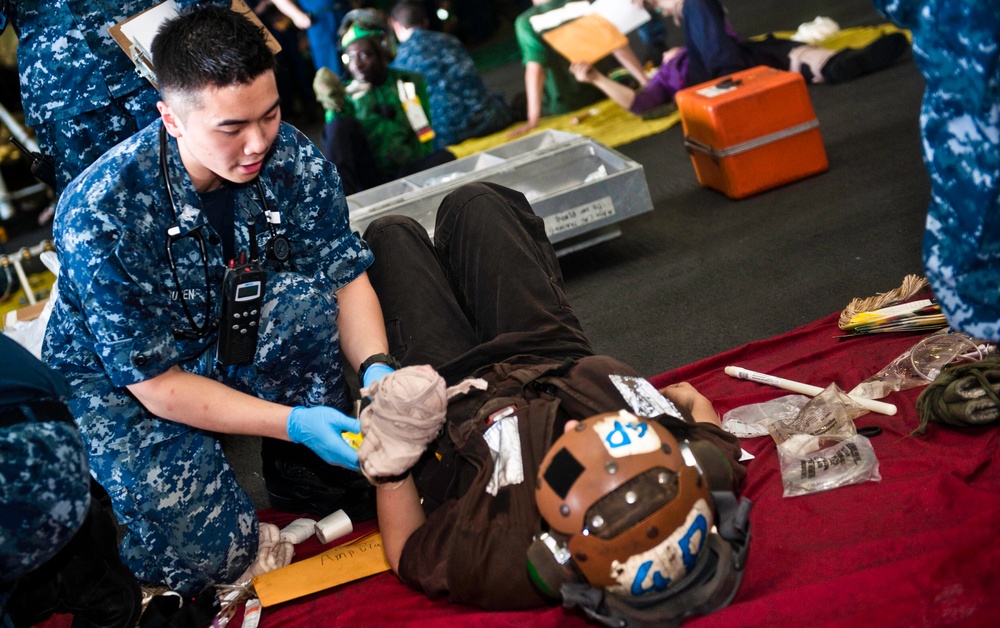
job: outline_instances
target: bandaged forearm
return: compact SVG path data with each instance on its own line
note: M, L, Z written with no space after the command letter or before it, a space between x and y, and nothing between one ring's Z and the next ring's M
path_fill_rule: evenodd
M436 438L445 421L448 398L474 388L485 389L486 383L482 380L466 380L448 389L443 379L431 366L422 365L406 367L389 374L371 386L362 390L362 394L369 395L373 402L363 410L360 417L363 439L358 451L359 460L363 473L372 480L402 475L414 465L430 442Z

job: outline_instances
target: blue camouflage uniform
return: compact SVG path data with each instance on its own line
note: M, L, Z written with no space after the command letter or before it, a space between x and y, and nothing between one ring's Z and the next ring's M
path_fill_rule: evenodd
M396 56L391 65L396 68L422 74L427 84L431 117L436 136L434 142L435 149L459 143L471 137L479 137L502 129L512 122L511 112L502 94L488 89L475 67L473 60L458 39L448 34L418 28L413 30L411 37L398 46Z
M924 76L926 88L920 119L922 129L925 161L932 180L932 200L927 219L923 248L925 268L934 292L951 326L976 337L995 342L1000 341L1000 149L1000 0L973 2L962 0L875 0L875 7L900 26L911 29L914 56Z
M54 305L42 352L47 362L65 375L73 392L69 403L85 440L93 473L110 495L119 522L128 528L120 549L124 561L142 581L165 584L183 593L195 593L211 583L233 582L255 559L258 541L257 520L250 499L238 485L215 434L151 415L124 387L159 375L174 365L267 400L292 405L345 407L346 397L340 359L336 291L360 275L373 262L370 250L349 228L347 206L336 171L303 134L283 123L260 176L269 210L281 212L277 232L291 240L290 269L262 260L268 271L257 352L253 365L215 367L216 330L201 338L183 332L205 324L206 298L211 297L210 320L219 318L224 267L222 241L201 210L201 201L181 163L176 140L166 135L168 171L177 213L172 212L159 166L160 122L156 122L108 152L70 186L59 202L53 233L61 263L58 298ZM270 236L254 183L235 188L236 250L249 250L251 220L261 251ZM173 279L166 248L172 250L180 285ZM167 230L176 223L179 235L168 245Z
M72 179L110 148L159 116L155 106L158 99L156 90L136 73L134 64L108 33L108 27L157 4L162 0L1 0L3 9L0 18L0 32L10 23L18 36L18 58L21 94L26 124L34 129L41 151L55 159L57 192L61 193ZM179 7L213 3L197 0L174 0Z
M69 393L63 379L48 369L25 349L6 336L0 335L0 438L0 626L12 625L4 610L9 594L18 579L49 561L72 537L81 526L88 512L90 496L89 476L83 443L66 410L61 418L32 404L42 400L57 401Z

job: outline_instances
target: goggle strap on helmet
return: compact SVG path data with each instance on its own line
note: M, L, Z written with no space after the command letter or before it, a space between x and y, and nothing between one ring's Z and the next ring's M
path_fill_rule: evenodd
M744 497L738 499L734 493L727 491L712 491L712 496L718 516L717 527L719 534L733 545L737 552L739 561L738 568L742 569L749 544L750 534L749 512L752 506L752 501Z
M719 519L719 533L709 535L694 567L683 579L659 593L648 594L638 597L615 595L585 583L576 582L563 584L561 590L564 607L579 607L592 620L611 627L677 626L687 617L708 614L727 606L736 595L741 581L750 539L749 511L751 506L750 500L743 498L738 501L732 492L713 492Z

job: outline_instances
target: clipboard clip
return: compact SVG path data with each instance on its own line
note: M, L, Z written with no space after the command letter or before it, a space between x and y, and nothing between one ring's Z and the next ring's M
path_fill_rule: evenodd
M133 63L137 74L142 78L148 80L156 89L157 85L155 72L147 54L143 47L136 43L131 43L128 48L128 56Z

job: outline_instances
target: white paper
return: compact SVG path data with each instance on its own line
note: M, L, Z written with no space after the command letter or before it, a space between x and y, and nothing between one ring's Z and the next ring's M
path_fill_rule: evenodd
M581 1L577 2L570 2L558 9L554 9L540 14L535 15L529 18L529 22L537 33L542 33L557 27L563 24L578 18L591 12L591 8L586 1Z
M632 4L631 0L596 0L591 6L591 12L602 16L616 26L620 32L626 35L651 19L649 12Z
M167 0L161 4L156 6L124 24L121 29L122 33L145 54L152 64L151 45L161 25L166 21L177 16L179 12L174 0Z

